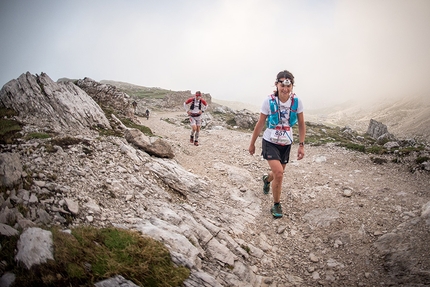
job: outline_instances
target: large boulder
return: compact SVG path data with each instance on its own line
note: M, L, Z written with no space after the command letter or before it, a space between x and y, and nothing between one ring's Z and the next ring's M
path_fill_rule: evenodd
M147 136L137 129L132 128L128 129L124 132L124 136L128 142L143 150L150 155L157 157L164 158L173 158L174 154L172 149L170 145L164 140L159 138L151 138Z
M21 182L21 177L23 169L19 154L15 153L2 153L0 156L0 186L9 187L13 187Z
M47 74L35 75L28 72L15 79L10 81L3 86L0 92L0 107L12 109L18 113L17 120L27 125L35 127L42 131L73 135L77 133L82 134L87 131L92 127L97 126L109 129L111 128L109 122L104 113L96 102L86 93L71 82L67 82L55 83Z
M368 127L367 134L371 136L372 138L376 139L381 136L388 133L388 129L387 126L373 119L371 119Z

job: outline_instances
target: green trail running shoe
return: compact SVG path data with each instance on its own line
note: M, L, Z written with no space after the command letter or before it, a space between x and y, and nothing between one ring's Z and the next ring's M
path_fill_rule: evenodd
M264 194L268 194L270 190L270 182L267 181L268 175L264 175L262 178L264 184L263 186L263 190Z
M274 218L281 218L283 216L281 204L276 204L278 205L274 205L271 209L271 212Z

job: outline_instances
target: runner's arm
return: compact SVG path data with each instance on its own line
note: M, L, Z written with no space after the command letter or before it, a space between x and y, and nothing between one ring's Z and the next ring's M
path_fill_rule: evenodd
M260 116L259 119L254 128L251 139L249 147L249 152L252 156L255 152L255 143L258 137L262 131L265 125L267 117L268 116L260 112Z
M186 100L183 105L184 108L187 113L189 112L189 108L188 104L193 101L193 98L190 98Z
M201 109L203 113L208 107L208 106L207 102L203 99L201 101L202 105L202 109Z

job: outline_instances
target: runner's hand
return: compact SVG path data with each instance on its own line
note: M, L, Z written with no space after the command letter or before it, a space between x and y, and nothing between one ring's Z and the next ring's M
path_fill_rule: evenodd
M248 147L250 148L248 149L250 154L253 155L254 155L255 151L255 146L256 145L252 144Z
M303 159L304 155L305 155L304 148L303 146L299 146L297 156L297 160L299 160Z

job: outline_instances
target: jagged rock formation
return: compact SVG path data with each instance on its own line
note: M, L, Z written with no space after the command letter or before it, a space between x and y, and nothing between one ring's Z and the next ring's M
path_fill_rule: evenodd
M369 126L367 132L372 138L376 139L381 136L388 133L388 131L387 126L382 123L376 121L372 119L371 119L369 123Z
M112 109L121 114L129 117L133 116L131 103L130 96L125 93L120 91L114 86L107 84L103 84L95 81L87 77L83 79L76 81L76 85L86 92L89 95L101 106L103 107Z
M62 134L67 134L72 135L89 133L90 127L99 126L107 129L111 128L109 122L104 113L96 102L77 86L70 82L65 82L57 83L53 81L44 72L39 75L33 75L28 72L16 79L10 81L3 86L0 92L0 107L12 109L18 113L17 119L26 125L27 130L32 129L36 131L47 131Z

